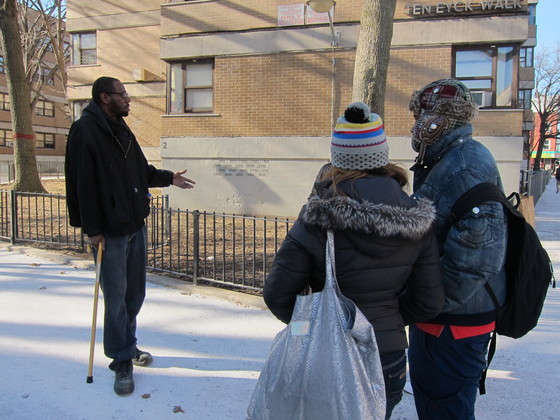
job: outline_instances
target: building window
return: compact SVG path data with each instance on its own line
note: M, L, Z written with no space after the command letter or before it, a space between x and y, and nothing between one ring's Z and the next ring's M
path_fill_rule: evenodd
M78 120L81 116L84 108L88 105L90 101L89 100L85 100L83 101L73 101L72 104L72 120L74 121Z
M520 67L533 67L534 63L533 59L534 53L534 47L521 47L519 53L519 63Z
M518 107L524 109L531 109L532 107L531 100L532 102L532 90L530 89L521 89L519 90L518 101Z
M39 148L54 149L55 147L55 135L51 133L36 133L36 147Z
M0 54L0 72L1 74L5 74L5 67L4 56L1 56Z
M9 111L11 110L11 103L10 99L9 94L5 93L0 93L0 110Z
M536 4L532 4L528 5L528 10L529 14L528 21L529 25L536 25Z
M169 100L169 105L168 109L170 114L185 113L207 113L213 111L213 72L214 64L213 60L190 60L192 61L177 63L171 63L170 67Z
M38 100L35 109L37 115L52 117L54 117L54 103L49 101L42 100Z
M45 67L41 67L41 76L43 81L48 85L54 85L54 74L51 73L51 69Z
M550 139L545 139L544 142L543 146L543 150L549 150L550 148Z
M91 65L97 63L96 38L96 33L77 33L72 36L73 46L73 50L72 65Z
M506 107L515 107L515 99L517 75L515 66L516 58L516 48L512 46L491 46L477 49L458 48L454 50L454 77L462 81L472 91L474 100L483 108Z
M11 147L13 147L13 141L12 130L6 129L0 129L0 146Z

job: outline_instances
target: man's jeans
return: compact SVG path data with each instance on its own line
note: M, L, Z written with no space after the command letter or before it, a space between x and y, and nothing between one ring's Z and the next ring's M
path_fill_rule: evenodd
M455 340L449 328L445 327L439 338L426 333L411 325L409 331L410 346L408 351L410 374L418 417L422 420L444 419L449 420L469 420L474 419L474 408L481 375L486 366L486 355L491 333Z
M386 419L389 419L395 406L401 401L406 380L406 357L405 350L379 354L380 356L383 372L386 394Z
M114 370L117 364L123 361L132 359L136 352L136 318L144 301L146 285L146 242L145 227L133 234L119 237L105 236L105 247L103 252L100 281L103 292L105 308L104 321L104 335L103 340L105 355L113 360L109 367Z

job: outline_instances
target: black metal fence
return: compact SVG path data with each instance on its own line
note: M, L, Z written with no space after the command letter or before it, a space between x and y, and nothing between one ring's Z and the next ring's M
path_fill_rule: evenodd
M529 195L533 197L534 203L536 204L540 198L551 178L554 174L552 169L542 170L537 171L531 170L521 170L521 182L520 193Z
M37 168L40 178L64 178L64 161L37 161ZM12 183L15 179L15 165L13 161L0 161L0 183Z
M294 222L289 219L265 217L170 209L167 196L153 197L150 216L146 220L148 243L148 267L156 271L191 280L196 284L200 282L260 292L275 255L285 236ZM80 230L69 225L65 196L0 190L0 237L13 243L30 242L57 248L62 247L79 252L85 252L86 241Z

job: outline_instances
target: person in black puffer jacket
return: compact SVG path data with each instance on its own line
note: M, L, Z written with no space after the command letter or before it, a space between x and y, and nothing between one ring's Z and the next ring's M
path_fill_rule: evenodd
M268 307L275 316L287 324L290 320L297 295L309 285L315 293L324 287L326 230L334 230L336 273L341 292L355 303L373 325L381 358L387 396L386 419L390 418L393 409L401 399L406 379L406 354L407 342L405 325L430 319L439 313L444 303L444 294L437 242L434 231L435 209L429 200L413 200L402 190L408 183L405 169L388 161L388 147L381 118L370 111L366 104L359 102L350 105L338 120L333 134L331 148L331 166L322 170L309 198L278 252L272 269L264 285L263 297Z

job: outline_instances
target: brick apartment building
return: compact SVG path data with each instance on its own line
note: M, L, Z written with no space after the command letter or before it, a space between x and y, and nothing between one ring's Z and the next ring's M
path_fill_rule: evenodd
M295 216L308 195L318 169L329 159L332 123L351 100L354 60L359 31L362 0L338 0L331 11L334 25L331 29L327 14L314 13L302 0L186 0L179 1L131 0L92 2L88 0L67 0L67 27L73 38L73 62L69 69L69 97L76 115L91 96L91 84L101 74L120 78L132 98L131 113L127 119L149 159L170 170L186 168L198 186L191 192L169 190L173 207L263 215ZM410 130L413 120L407 106L412 91L437 78L457 77L470 86L482 108L474 124L476 138L488 145L498 160L506 190L518 190L520 162L523 158L523 141L532 129L531 92L534 86L533 52L536 41L536 0L434 1L397 1L384 118L392 160L411 167L415 156L410 147Z
M40 98L37 102L32 114L32 122L36 140L36 158L38 163L42 162L54 170L63 166L66 140L71 121L68 105L61 78L54 75L49 75L50 71L56 61L52 51L47 50L41 71L34 74L36 78L45 79ZM13 165L14 157L11 108L11 101L8 88L3 52L0 50L0 183L13 179L13 169L8 169Z

